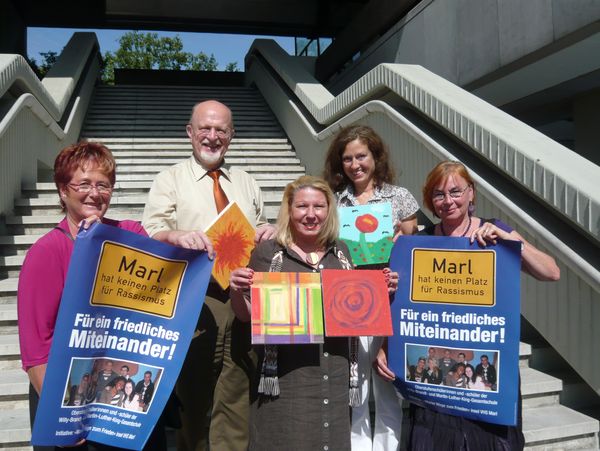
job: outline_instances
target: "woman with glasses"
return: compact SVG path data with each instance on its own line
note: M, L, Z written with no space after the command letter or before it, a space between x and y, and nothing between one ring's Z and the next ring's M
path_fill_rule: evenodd
M436 217L440 218L440 222L424 230L423 234L442 236L467 237L472 243L476 241L482 246L495 245L499 239L506 240L517 240L522 242L522 270L539 280L546 281L557 281L560 276L560 271L553 258L536 248L508 225L497 219L484 219L474 215L476 194L474 181L463 164L453 161L443 161L434 167L427 177L423 190L424 204ZM522 433L521 400L519 395L517 426L505 426L470 420L461 417L441 413L422 407L411 405L411 429L409 433L409 449L421 451L438 449L451 450L519 450L524 448L524 438Z
M140 223L135 221L116 221L104 217L110 203L115 179L116 164L110 150L102 144L83 141L63 149L57 156L54 166L54 180L58 191L60 204L65 216L63 220L49 232L40 238L29 250L25 258L20 274L18 288L18 325L22 365L30 380L29 399L31 424L32 428L43 382L60 302L75 240L80 227L88 228L93 223L100 222L142 235L148 236ZM35 450L50 449L55 447L36 447Z
M414 234L417 229L416 213L419 207L415 199L407 189L392 184L394 177L387 150L380 136L369 126L355 125L343 129L336 135L329 148L325 165L324 177L336 195L338 206L346 207L367 204L387 203L391 204L394 228L394 241L399 235ZM360 337L358 348L358 364L360 395L359 405L352 407L352 450L398 450L402 420L402 409L394 388L371 371L373 363L380 368L387 367L387 360L384 350L384 337ZM375 425L371 428L371 418L369 410L369 393L372 390L375 403ZM369 269L384 268L387 264L369 267Z
M424 230L424 234L443 236L469 237L471 242L477 241L481 246L496 244L498 239L522 241L522 270L542 281L557 281L560 276L560 271L555 262L554 258L536 248L528 242L516 231L498 219L483 219L474 215L475 207L475 185L465 166L461 163L454 161L442 161L428 174L423 191L423 203L436 217L440 218L440 222Z

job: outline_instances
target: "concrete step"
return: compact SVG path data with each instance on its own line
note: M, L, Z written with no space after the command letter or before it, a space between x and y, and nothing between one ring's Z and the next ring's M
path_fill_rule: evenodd
M184 124L163 124L159 129L155 126L144 126L141 124L131 124L128 126L113 127L109 124L102 126L95 127L95 126L90 127L86 126L82 131L82 136L89 136L93 134L98 136L113 137L125 136L127 137L136 136L151 137L155 136L166 137L187 137ZM255 125L242 128L236 128L236 135L242 137L257 137L266 138L285 137L284 133L279 126L269 127L262 127L257 132Z
M532 348L530 344L524 342L520 342L519 345L519 364L520 368L527 367L529 367L529 360L531 356L532 350Z
M269 182L278 181L284 181L286 184L305 174L302 170L297 172L283 173L253 173L252 176L256 180L260 186L265 180ZM118 179L122 182L129 182L149 180L153 181L156 176L156 173L118 173Z
M598 449L598 439L597 435L599 428L597 420L570 409L561 405L555 405L523 409L523 430L527 450L553 450L578 449L585 450Z
M178 115L185 115L186 122L189 119L194 102L188 100L159 98L143 102L153 102L154 108L140 108L140 98L120 95L121 96L111 96L94 102L89 111L95 113L104 113L109 109L110 105L118 105L118 108L112 107L113 113L117 115L125 113L136 112L136 117L141 117L158 114L166 110ZM235 119L251 116L260 116L267 115L273 118L273 113L266 108L266 104L259 99L247 97L242 102L230 103Z
M21 369L2 370L2 378L0 378L0 398L5 397L26 396L28 392L29 380L26 372Z
M562 404L578 411L593 408L598 405L598 394L594 392L592 388L579 376L569 369L561 369L545 370L545 373L561 380L563 384L563 389L560 396ZM600 418L599 414L597 418Z
M20 352L18 336L17 334L0 334L0 358L11 356L18 356Z
M65 217L63 215L51 214L37 214L39 215L16 216L7 216L6 222L8 230L16 234L33 235L37 235L46 233ZM122 220L126 219L140 221L142 220L143 206L137 208L130 207L123 209L110 207L107 213L107 217L118 220ZM264 212L268 220L272 222L276 219L280 206L279 202L270 205L265 203Z
M195 100L189 98L185 99L177 97L170 98L158 97L154 98L149 96L144 97L132 95L120 95L107 96L104 98L96 98L90 107L89 111L95 113L110 110L116 113L120 113L132 111L137 113L135 117L142 117L146 114L154 114L166 111L185 115L187 120L191 113ZM220 100L227 104L233 112L234 118L237 122L238 118L242 118L249 115L264 114L273 114L267 108L266 104L262 99L250 96L236 100L221 98Z
M21 266L23 262L25 257L26 251L25 252L6 258L0 257L0 278L5 278L18 277L20 272Z
M12 322L17 320L17 307L15 303L11 303L9 304L0 304L0 325L4 322L10 321Z
M277 174L288 173L303 173L305 170L304 166L298 165L232 165L232 167L238 167L253 176L258 173L265 173L274 174L277 179ZM117 169L117 175L118 179L122 175L137 173L143 173L150 172L157 173L171 167L172 165L163 163L154 166L136 165L120 165Z
M558 404L561 391L563 387L562 380L528 367L520 367L521 386L521 390L524 408L532 408L550 405Z
M15 289L14 293L10 293L2 292L0 289L0 305L11 304L16 304L17 300L16 291ZM0 361L0 369L2 368L1 363ZM10 277L13 278L15 277Z
M185 93L177 92L175 96L168 91L162 92L156 90L144 92L141 95L134 91L128 92L124 91L118 92L107 92L95 98L92 104L92 108L102 105L127 105L146 104L157 105L160 110L160 106L177 106L182 109L191 111L191 107L196 103L196 99L188 97L196 93L188 92L186 97ZM262 110L266 110L265 105L265 101L255 93L227 93L222 90L219 94L222 102L227 104L231 108L239 108L247 105L260 106ZM112 107L116 112L121 109Z
M172 156L182 156L187 157L191 156L192 148L189 142L181 144L176 143L154 144L125 144L105 143L111 150L115 157L128 156L135 156L133 157L148 155L153 157ZM227 152L227 158L233 157L270 156L295 156L296 154L289 144L249 143L235 146L230 146Z
M176 138L168 137L161 138L149 137L110 137L99 135L88 135L83 138L93 141L98 141L108 144L155 144L174 143L190 145L189 137ZM243 138L235 136L232 141L229 148L230 150L234 150L237 145L254 143L273 144L288 144L289 140L285 137L281 138Z
M28 246L34 243L41 235L37 236L33 235L6 235L4 236L0 236L0 245L26 245Z
M561 404L581 412L594 412L595 418L600 419L600 411L597 406L600 406L600 395L582 379L564 358L548 345L547 341L533 328L527 322L522 327L523 333L527 335L527 339L533 344L534 351L531 359L531 366L550 375L562 380L563 384L563 390L561 393Z
M4 304L12 303L16 303L16 296L18 284L18 278L7 278L0 280L0 298L5 298Z
M159 157L147 154L142 157L132 157L116 158L117 166L119 168L130 165L147 165L147 166L173 165L189 158L189 151L187 155L174 157L162 156ZM289 165L301 165L300 159L293 157L278 157L274 156L266 157L248 157L244 156L229 158L228 154L227 162L232 166L253 165L280 165L284 166Z
M24 395L7 396L5 397L0 397L0 411L19 410L28 409L29 405L28 398L28 393ZM5 447L0 447L1 451L5 451ZM23 370L18 370L24 373L25 374Z
M115 98L124 98L128 97L137 98L154 98L163 97L166 102L172 102L176 101L193 103L198 100L189 97L196 95L204 98L209 95L217 95L227 97L236 104L242 104L247 100L264 102L263 98L256 90L250 89L228 89L224 87L217 89L199 89L195 87L188 87L185 89L163 88L159 86L151 87L153 86L143 87L142 86L135 88L131 87L126 89L106 89L98 90L94 102L95 103L104 99Z
M38 235L47 233L49 231L65 217L61 214L41 214L43 215L7 216L5 222L9 232L24 235ZM122 212L108 210L107 217L118 220L127 219L141 221L142 213L141 209L136 212L120 211Z
M56 186L52 183L35 183L31 184L23 184L22 189L23 195L27 197L57 196ZM152 184L152 180L142 181L129 181L117 180L113 192L113 196L117 193L125 192L128 190L136 191L137 190L149 190ZM287 185L288 181L281 179L276 179L275 177L272 179L257 179L257 183L265 196L269 191L271 189L283 189Z
M96 92L100 93L104 96L108 92L128 92L126 91L137 92L139 91L146 92L156 91L161 92L183 92L187 91L191 92L212 93L222 92L227 93L235 93L236 96L242 95L246 93L258 93L254 88L245 86L212 86L190 85L181 86L179 85L146 85L142 84L138 85L132 84L123 85L119 84L117 85L101 85L96 88Z
M188 146L181 146L171 145L170 149L163 148L151 149L141 145L135 149L130 149L116 150L114 145L110 147L113 154L118 163L127 158L143 159L172 158L187 159L191 156L192 148ZM248 146L248 149L234 150L228 150L226 155L228 162L230 158L245 158L249 159L254 157L261 158L295 158L296 154L293 150L285 149L259 149Z
M32 449L27 447L31 438L29 419L29 413L28 409L15 409L11 410L0 410L0 447L13 450L23 447L23 449Z
M107 105L118 102L118 99L111 99L110 101L100 104L94 104L94 108L90 109L86 119L95 116L102 116L108 119L134 113L139 117L156 116L168 111L187 122L191 113L191 103L183 104L179 104L160 102L159 107L152 109L140 109L134 102L126 102L117 110L110 111ZM235 105L234 118L255 117L269 117L275 121L274 115L269 111L265 110L265 105L249 100L245 103ZM257 109L256 105L261 105Z
M24 198L15 200L15 207L22 209L32 209L34 214L41 214L44 209L50 212L47 214L60 214L60 208L57 207L57 201L52 197L35 197L31 198ZM112 196L110 204L110 210L114 211L118 209L128 208L143 207L147 202L148 197L147 193L140 195L131 194L127 195L116 192ZM281 190L274 191L270 190L263 193L263 201L266 203L280 203L284 192Z
M134 125L163 126L166 124L179 124L184 127L189 119L189 113L185 112L178 114L166 114L160 110L154 111L152 115L139 115L133 107L127 115L123 109L119 109L120 115L107 115L104 117L95 117L94 109L86 119L86 129L92 129L96 127L102 128L108 125L113 126L129 126ZM251 127L263 127L267 128L276 127L280 127L272 115L245 115L235 119L235 124L236 130Z
M162 114L166 117L175 117L184 124L188 122L194 102L186 101L165 101L164 99L152 100L145 100L122 97L115 97L113 98L100 101L95 101L88 111L87 121L90 116L102 115L106 116L107 121L113 120L114 115L131 115L132 118L138 119L142 119ZM238 121L255 117L269 117L271 121L276 121L275 116L267 109L266 103L249 98L242 102L235 104L229 103L234 116L235 126L238 127Z
M86 132L100 131L98 133L106 131L108 136L114 136L114 132L133 131L139 132L145 130L152 132L165 132L165 136L170 136L169 132L176 131L183 134L175 136L187 136L186 129L186 120L167 118L160 119L139 121L133 117L119 121L108 121L88 122L83 130ZM258 121L257 120L236 123L236 135L241 136L253 136L257 137L270 136L284 136L280 125L271 120ZM153 136L153 133L147 136ZM132 136L141 136L138 134ZM256 132L257 128L260 131Z
M120 114L129 113L138 117L161 113L176 114L180 116L184 116L186 123L189 118L193 106L195 102L190 100L170 99L146 99L123 96L113 96L112 98L95 100L88 111L93 114L113 112ZM267 114L273 116L263 101L252 98L247 98L242 101L234 103L230 101L228 103L233 113L236 122L241 118Z
M112 137L120 136L143 137L182 137L187 138L186 127L185 129L186 122L184 121L164 119L161 123L140 122L135 120L125 121L121 124L117 123L103 122L87 124L83 127L82 134L88 136L93 133L99 136ZM236 124L236 136L243 138L252 138L285 137L280 125L274 122L264 123L252 122ZM139 132L129 135L125 132ZM146 134L140 134L140 132L145 130ZM120 132L118 135L114 132Z

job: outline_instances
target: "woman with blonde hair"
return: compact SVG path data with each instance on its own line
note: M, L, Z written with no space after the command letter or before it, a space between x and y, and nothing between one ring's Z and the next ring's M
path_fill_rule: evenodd
M430 356L427 360L428 368L425 375L424 380L425 383L439 385L442 383L443 378L442 373L437 364L437 360Z
M255 379L251 385L250 450L275 450L288 449L292 443L296 450L350 449L350 426L349 395L355 387L351 385L349 368L351 357L348 337L325 337L323 344L271 345L258 347L259 362ZM250 321L251 305L249 291L255 271L266 272L319 272L323 269L351 269L352 265L346 244L337 240L339 226L334 195L325 181L317 177L303 176L286 186L277 222L278 230L276 238L259 244L254 250L247 268L239 268L232 273L230 283L232 306L237 317L243 321Z

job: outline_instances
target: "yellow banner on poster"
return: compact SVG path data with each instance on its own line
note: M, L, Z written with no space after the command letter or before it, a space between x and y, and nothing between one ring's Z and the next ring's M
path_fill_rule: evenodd
M432 302L489 306L495 305L495 290L496 256L494 251L476 250L449 250L413 249L412 257L413 261L411 283L411 301L416 302Z
M115 243L107 241L103 243L99 263L94 282L91 300L91 305L101 305L124 308L169 318L173 317L180 288L187 265L187 261L171 260Z

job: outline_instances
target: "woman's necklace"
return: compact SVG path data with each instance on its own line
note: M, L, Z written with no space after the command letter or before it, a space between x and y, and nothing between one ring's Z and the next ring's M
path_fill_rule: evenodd
M468 224L466 228L462 234L461 233L460 237L465 237L471 226L472 221L472 217L470 215L469 217ZM440 222L440 229L442 233L443 236L448 236L445 232L443 225L443 222Z
M300 254L304 254L304 259L309 265L313 266L317 265L320 260L319 256L318 251L308 252L303 251L295 242L293 246L294 247L296 251Z
M310 253L306 253L305 260L307 263L313 266L315 266L319 261L319 257L317 252L308 252Z

